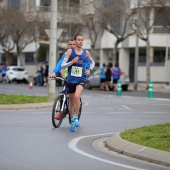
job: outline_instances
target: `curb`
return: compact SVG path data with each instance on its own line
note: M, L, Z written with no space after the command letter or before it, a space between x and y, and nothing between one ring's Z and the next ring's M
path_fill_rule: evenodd
M53 106L53 102L49 102L45 103L33 103L19 104L14 104L4 105L0 105L0 110L17 110L28 109L32 109L45 108L52 107Z
M155 164L163 165L169 167L170 167L170 152L158 150L159 149L155 149L140 145L129 142L123 139L118 135L121 133L118 133L108 138L105 142L106 142L106 146L110 149L120 154L122 154L135 158L150 162L157 163Z

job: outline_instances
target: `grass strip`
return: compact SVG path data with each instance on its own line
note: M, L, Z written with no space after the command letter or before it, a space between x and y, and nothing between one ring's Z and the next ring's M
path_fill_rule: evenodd
M17 104L32 103L39 103L48 102L48 97L46 96L35 96L19 95L12 95L0 94L0 104Z
M120 133L120 137L123 139L127 140L127 141L131 142L145 146L153 148L170 152L170 123L166 123L164 124L158 124L150 126L144 126L139 128L126 130L124 132Z

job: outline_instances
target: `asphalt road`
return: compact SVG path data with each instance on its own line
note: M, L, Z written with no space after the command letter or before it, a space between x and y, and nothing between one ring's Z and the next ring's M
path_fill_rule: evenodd
M103 142L102 144L103 137L108 137L115 133L123 131L126 129L134 128L146 125L169 122L170 120L170 100L166 99L148 99L147 97L122 95L121 97L117 97L115 93L107 92L91 91L85 90L82 96L83 102L83 109L81 119L80 118L81 127L78 128L74 134L69 131L69 125L67 117L63 122L61 127L57 129L53 128L51 121L51 112L52 108L23 110L8 110L4 111L0 110L0 170L48 170L46 169L54 170L58 169L69 170L78 169L85 170L89 169L98 170L102 169L113 170L165 170L170 168L130 158L116 153L105 148ZM23 85L0 85L0 93L6 93L29 94L40 95L47 94L46 87L35 87L31 90ZM126 92L126 94L131 94L134 92Z

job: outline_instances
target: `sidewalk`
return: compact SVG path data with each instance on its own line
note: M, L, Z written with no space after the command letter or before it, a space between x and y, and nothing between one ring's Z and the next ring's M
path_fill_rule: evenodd
M166 93L170 93L170 85L160 84L157 83L158 84L154 83L156 84L153 84L153 92L159 92ZM137 91L147 91L146 88L146 83L138 83L138 86ZM134 90L134 85L135 84L131 83L130 82L128 90L129 89L130 90Z
M48 102L46 103L34 103L20 104L11 104L7 105L3 104L5 105L1 104L3 105L0 104L0 110L13 110L28 109L33 109L44 108L51 107L52 109L53 103L54 102Z
M170 167L170 152L163 151L155 149L140 145L129 142L123 139L118 135L120 134L116 134L108 138L105 142L106 142L106 146L110 149L119 153L120 154L122 154L135 158L150 162L156 163L157 164L166 166Z
M170 152L163 151L155 149L140 145L129 142L123 139L118 135L120 134L116 134L110 137L105 141L108 148L121 154L122 154L135 158L150 162L152 162L157 164L166 166L170 167ZM166 93L170 93L170 85L160 84L153 84L153 91L156 92ZM144 84L140 83L139 85L138 83L138 87L137 91L147 91L146 88L146 84ZM132 84L129 85L129 90L134 90L134 85Z

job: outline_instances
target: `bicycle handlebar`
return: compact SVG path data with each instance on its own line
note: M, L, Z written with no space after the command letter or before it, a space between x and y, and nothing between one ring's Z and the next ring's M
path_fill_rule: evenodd
M51 78L51 80L59 79L60 80L64 81L66 80L60 77L53 77L55 78Z

